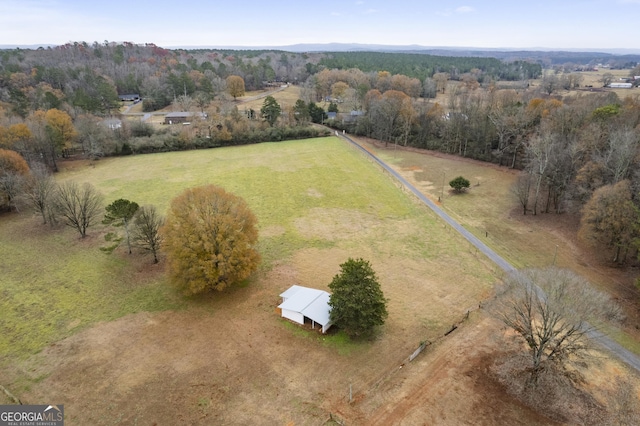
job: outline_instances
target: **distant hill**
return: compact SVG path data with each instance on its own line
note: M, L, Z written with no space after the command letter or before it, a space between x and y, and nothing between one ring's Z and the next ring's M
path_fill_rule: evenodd
M360 51L425 53L449 56L490 56L495 57L496 54L506 55L523 52L581 54L586 53L593 55L640 55L640 49L619 49L615 48L605 49L556 49L539 47L523 48L493 48L471 47L434 46L408 45L390 45L347 43L319 43L317 44L299 44L276 46L163 46L167 48L201 49L205 48L222 49L245 50L280 50L292 52L341 52Z
M522 49L508 49L465 47L428 47L417 45L386 45L334 43L326 44L299 44L283 46L220 46L216 47L190 46L180 46L184 49L201 49L205 48L243 50L275 50L299 53L312 52L333 53L362 52L404 53L421 54L448 57L470 57L493 58L506 61L519 61L523 60L541 63L547 66L571 63L587 65L607 64L617 67L633 67L632 63L640 63L640 49L608 49L608 51L586 51L577 49L555 50L542 48Z
M539 62L550 65L570 63L583 64L608 64L615 63L619 65L629 63L640 63L640 49L619 49L615 48L598 50L572 49L555 49L536 47L525 49L502 48L460 47L408 45L390 45L347 43L320 43L318 44L298 44L279 46L217 46L213 45L191 46L162 46L168 49L183 49L194 50L217 49L244 50L249 51L253 50L270 51L276 50L299 53L308 52L379 52L424 54L453 57L473 57L494 58L508 61L525 60ZM40 48L55 47L49 43L40 45L0 45L0 49L13 49L17 48L34 50Z
M572 63L587 64L608 63L612 61L621 62L640 62L640 49L607 49L607 51L588 51L577 49L557 50L541 48L521 49L480 48L474 47L428 47L416 45L380 45L332 43L328 44L300 44L278 47L279 50L298 52L364 52L368 51L377 52L411 53L458 57L480 57L495 58L503 60L529 60L555 64Z

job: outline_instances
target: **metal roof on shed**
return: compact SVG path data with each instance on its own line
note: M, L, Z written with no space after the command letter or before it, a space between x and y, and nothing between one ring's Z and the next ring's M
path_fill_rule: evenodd
M279 308L301 313L306 317L324 326L330 323L330 306L328 305L330 294L325 291L294 285L280 295L282 297L286 299L283 303L278 306Z
M191 112L170 112L165 115L165 117L169 118L178 117L189 117L193 115L193 113Z

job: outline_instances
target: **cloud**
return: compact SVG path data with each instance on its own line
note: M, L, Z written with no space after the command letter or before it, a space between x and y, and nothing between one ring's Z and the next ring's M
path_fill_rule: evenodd
M374 9L368 9L363 13L368 14L374 14L379 12L378 10Z
M473 7L467 6L461 6L455 9L456 13L468 13L475 12L475 10Z

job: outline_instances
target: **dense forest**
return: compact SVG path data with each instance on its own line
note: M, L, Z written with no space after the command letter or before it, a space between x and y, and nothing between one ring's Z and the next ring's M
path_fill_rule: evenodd
M545 67L562 67L568 69L582 68L584 67L593 68L599 66L606 66L612 69L624 69L632 67L640 61L640 55L636 54L617 54L598 52L549 51L509 50L444 49L422 49L418 50L405 51L404 53L409 53L426 54L450 57L455 57L459 56L470 57L495 58L506 62L524 61L542 64Z
M32 50L15 49L0 51L0 148L25 159L32 169L38 162L55 171L58 158L78 151L89 157L209 147L314 136L323 132L309 125L316 122L393 144L441 151L523 170L513 193L524 214L559 213L569 212L580 216L582 237L606 248L607 260L622 263L635 257L640 236L638 229L640 201L640 100L637 95L621 98L612 91L576 92L582 85L582 76L571 66L543 69L540 63L481 57L452 57L402 53L294 53L281 51L169 50L152 44L106 43L70 43L62 46ZM235 99L246 91L286 85L298 85L300 96L295 105L281 106L270 96L260 111L239 109ZM145 121L154 110L190 111L207 117L190 126L154 126ZM19 187L14 175L21 173L6 160L0 175L3 208L11 208ZM138 94L148 115L126 120L120 114L123 94ZM639 63L630 61L629 77L640 75ZM603 77L602 86L610 84L612 76Z
M347 69L356 68L365 72L385 70L393 74L400 74L424 80L440 72L447 72L453 80L458 80L461 75L477 70L481 71L484 78L488 79L513 81L533 79L540 77L542 71L541 64L517 60L506 62L492 57L488 58L473 56L435 56L426 54L365 52L346 52L342 53L333 53L321 59L319 64L329 69Z
M168 50L151 44L115 43L73 43L53 48L30 50L15 49L0 51L0 87L5 93L1 99L10 102L17 113L24 117L29 109L54 106L62 97L73 106L91 113L108 113L117 102L112 89L118 94L138 93L147 101L149 111L167 106L176 96L202 94L210 97L223 90L223 80L230 75L238 75L242 77L248 90L259 89L274 81L301 83L323 69L343 69L356 68L366 72L386 71L424 80L439 72L447 72L454 81L466 73L475 71L481 74L483 80L523 80L540 77L541 65L521 61L506 62L491 58L467 57L463 58L393 53L315 53L303 54L274 51L188 50ZM23 89L34 86L40 86L43 100L27 99Z

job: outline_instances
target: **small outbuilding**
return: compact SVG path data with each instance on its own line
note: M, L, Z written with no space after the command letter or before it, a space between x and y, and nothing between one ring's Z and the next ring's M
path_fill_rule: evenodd
M172 112L167 114L166 113L164 120L164 124L175 124L186 123L190 122L193 118L204 119L208 118L206 113L180 112Z
M297 323L304 325L307 318L310 322L314 329L316 324L320 324L322 333L325 333L331 327L330 314L331 309L328 303L331 295L325 291L294 285L281 294L282 302L278 307L281 311L281 316Z
M609 85L610 88L618 88L631 89L633 85L631 84L633 83L619 82L614 82Z
M118 95L120 101L124 102L128 101L137 102L141 100L141 99L139 94L120 94L122 95Z

